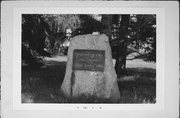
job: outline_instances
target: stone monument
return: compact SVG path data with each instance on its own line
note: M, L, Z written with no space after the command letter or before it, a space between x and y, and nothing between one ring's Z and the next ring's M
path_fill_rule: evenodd
M94 96L97 98L103 99L107 99L113 102L117 102L120 97L119 89L118 87L117 80L117 76L114 69L109 41L107 36L103 34L99 34L93 35L90 34L86 35L82 35L74 37L71 41L70 48L69 46L68 53L68 57L67 61L65 77L61 86L61 90L65 96L72 98L77 98L81 96L82 95L88 96L89 97Z

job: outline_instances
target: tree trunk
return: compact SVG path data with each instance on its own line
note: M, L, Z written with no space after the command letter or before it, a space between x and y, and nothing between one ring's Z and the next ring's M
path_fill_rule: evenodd
M117 54L116 57L115 69L118 76L123 75L121 74L126 74L126 55L127 45L127 41L128 27L129 23L130 15L123 15L122 14L121 19L119 30L118 44L115 51L116 51ZM112 23L117 25L118 27L119 21L119 17L121 16L117 15L102 15L102 23L106 26L102 32L103 33L104 33L110 38L111 38L112 28Z
M111 36L111 32L112 22L112 15L102 15L102 22L105 27L103 29L102 33L106 34L109 38L110 40Z
M126 74L126 57L127 47L127 43L128 27L129 23L130 15L122 15L121 18L120 26L119 31L119 38L118 45L116 49L117 54L116 57L115 69L118 76L120 76Z

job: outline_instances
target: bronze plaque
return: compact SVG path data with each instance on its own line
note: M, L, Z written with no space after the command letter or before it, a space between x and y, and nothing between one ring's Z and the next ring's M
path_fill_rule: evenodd
M87 50L79 49L75 49L73 53L73 70L81 70L96 71L104 71L105 59L105 51L103 50Z

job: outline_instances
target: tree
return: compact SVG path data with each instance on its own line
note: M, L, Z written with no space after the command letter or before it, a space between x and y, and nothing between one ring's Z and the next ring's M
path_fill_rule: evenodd
M49 24L51 32L50 34L49 41L51 44L51 46L49 50L54 54L58 52L57 51L60 46L60 44L61 44L65 41L66 37L66 31L67 29L71 29L73 32L77 30L76 29L80 27L80 22L79 15L75 14L45 14L44 17L46 22Z
M116 52L114 53L116 53L115 59L116 57L115 69L117 74L119 75L126 72L126 68L125 70L126 64L126 55L127 41L126 41L128 33L129 17L129 15L122 15L122 17L119 16L121 15L102 15L102 20L103 24L106 24L106 28L103 32L110 38L110 41L112 49L112 53ZM113 43L112 45L112 41L113 39ZM115 44L114 46L113 48L113 44ZM121 22L120 20L121 17Z
M41 58L38 58L38 56L50 56L50 54L48 52L44 51L45 44L44 42L46 37L50 31L49 28L48 24L47 24L42 16L43 15L34 15L28 14L30 15L23 14L22 17L22 58L27 64L32 66L33 67L38 67L43 65L43 63L41 63Z
M41 55L43 54L42 51L44 47L44 43L43 43L45 39L45 38L50 31L47 23L46 23L41 15L22 15L22 40L24 44L25 42L29 44L29 48L30 48L36 51Z
M137 53L137 55L133 58L140 58L146 61L151 61L156 62L156 15L152 14L147 14L149 15L132 15L130 21L130 32L129 36L131 40L129 46L131 48L127 49L129 50L129 53Z
M40 56L49 56L56 53L57 48L59 48L60 43L62 43L66 37L66 32L65 32L67 28L72 28L70 29L74 30L79 27L79 17L78 15L70 14L66 15L66 14L61 15L55 14L40 14L42 15L36 14L23 14L22 17L22 58L27 64L32 66L35 65L35 66L38 65L37 63L39 63L39 67L40 66L44 64L40 64L38 60L42 61L42 57L41 59ZM46 47L47 51L44 50Z
M116 54L117 52L116 59L115 68L116 72L118 75L122 74L126 74L126 59L127 51L128 35L129 31L128 33L129 21L130 15L122 15L121 18L119 30L118 32L119 34L118 40L119 40L117 43Z
M112 19L113 15L107 15L103 14L102 17L102 22L104 26L102 30L102 33L106 34L110 39L111 37L111 35L112 31L111 33L112 29L112 23L113 17Z
M95 19L94 16L95 15L86 15L82 14L84 15L79 15L80 23L80 27L78 27L76 31L74 32L76 32L75 35L84 34L92 34L94 32L98 32L96 31L101 32L102 30L105 26L102 22Z
M112 50L113 58L117 59L116 60L115 67L117 75L121 75L126 74L126 64L127 56L130 55L135 55L131 58L128 58L128 60L139 59L137 58L142 59L146 61L156 61L156 16L152 14L144 15L132 15L128 14L130 15L102 15L102 20L103 24L106 24L107 26L104 33L108 35L109 37Z

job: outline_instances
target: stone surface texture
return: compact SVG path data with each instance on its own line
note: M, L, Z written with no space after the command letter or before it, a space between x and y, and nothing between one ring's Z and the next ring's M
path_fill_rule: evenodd
M87 35L81 35L74 37L71 41L70 48L69 46L68 53L68 58L67 62L66 69L65 77L61 86L61 91L68 97L73 98L77 98L82 95L89 96L94 96L101 99L102 98L108 99L112 101L113 102L117 102L120 97L119 90L117 82L117 76L114 69L113 64L111 50L108 38L106 35L102 34L98 34L94 35L89 34ZM72 70L73 54L73 50L75 49L98 50L105 50L105 61L104 72L96 71L75 70Z

